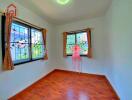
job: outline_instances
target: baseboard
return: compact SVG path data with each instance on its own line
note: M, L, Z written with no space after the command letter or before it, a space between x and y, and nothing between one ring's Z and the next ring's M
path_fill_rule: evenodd
M79 72L71 70L63 69L56 69L54 70L58 70L62 71L75 73L79 73L87 75L93 75L105 77L105 75L101 74L91 73Z
M111 88L114 92L119 100L120 100L120 98L116 91L113 87L111 83L107 77L106 75L105 77L107 81L109 85L110 83Z

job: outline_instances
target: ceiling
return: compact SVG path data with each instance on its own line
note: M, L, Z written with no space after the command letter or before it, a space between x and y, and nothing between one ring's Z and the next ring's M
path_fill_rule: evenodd
M100 16L104 14L107 10L111 3L111 0L70 0L70 2L66 5L60 5L55 1L57 0L14 0L17 2L21 4L27 8L33 11L39 15L40 16L44 18L48 21L54 24L60 25L58 24L63 24L75 21L84 19L88 19Z

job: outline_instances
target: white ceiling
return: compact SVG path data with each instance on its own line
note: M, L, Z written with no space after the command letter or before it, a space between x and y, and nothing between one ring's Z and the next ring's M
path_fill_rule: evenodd
M71 0L70 4L64 5L63 6L56 3L56 0L16 0L14 1L18 2L27 8L28 8L38 14L42 17L46 19L46 20L55 24L63 24L71 22L78 20L85 19L87 19L100 16L104 14L107 10L111 3L111 0Z

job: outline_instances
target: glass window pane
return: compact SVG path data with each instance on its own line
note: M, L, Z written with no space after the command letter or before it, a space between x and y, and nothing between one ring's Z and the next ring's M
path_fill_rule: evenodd
M10 48L11 52L12 59L14 63L15 64L27 61L29 60L29 46L30 48L28 41L29 43L29 39L28 28L16 23L12 23L11 32L11 37L10 44L11 50Z
M11 43L11 50L10 48L11 51L12 59L14 63L14 64L27 61L29 60L29 45L27 44Z
M33 44L43 44L42 32L35 29L32 29L31 32L31 40Z
M29 39L28 28L14 23L12 23L11 32L11 38L10 42L20 42L27 43L29 42L28 39L29 41L28 37Z
M73 43L73 45L69 44L71 45L67 44L66 49L66 54L67 54L71 55L72 53L72 49L74 45Z
M72 35L67 35L67 44L75 44L75 34L70 34Z
M71 55L72 53L72 48L75 44L75 34L69 34L71 35L67 35L67 43L66 50L66 54Z
M34 29L32 29L31 32L31 39L32 43L31 41L32 45L32 58L35 59L41 58L45 56L44 55L45 52L43 43L42 32L38 30Z
M77 36L77 43L80 47L81 49L80 54L82 55L86 55L88 52L88 47L87 34L88 33L84 32L82 33L78 33Z
M34 44L32 44L32 58L35 59L41 58L44 57L45 51L44 53L45 49L44 51L44 45Z

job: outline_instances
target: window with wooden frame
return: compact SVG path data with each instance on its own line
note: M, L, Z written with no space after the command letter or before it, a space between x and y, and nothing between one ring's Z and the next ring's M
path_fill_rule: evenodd
M88 52L88 43L87 32L85 31L79 31L81 32L68 33L67 36L66 51L67 56L71 56L72 54L72 50L73 46L77 44L77 46L78 44L81 49L80 54L82 56L87 56Z
M25 24L21 22L17 21L13 21L11 27L11 34L10 45L10 49L12 60L15 66L16 65L21 64L33 61L39 60L44 58L44 54L45 50L43 38L42 33L42 31L34 27L27 24ZM6 41L5 40L5 36L6 35L2 34L2 45L3 57L4 57ZM3 19L2 23L3 23L2 29L6 28L4 26L5 21L4 20L4 16ZM3 29L3 33L5 33L4 31Z
M78 45L80 48L81 49L80 54L82 56L87 56L88 58L92 58L92 47L91 43L92 45L91 40L91 29L89 28L81 30L77 31L65 32L63 32L63 57L72 56L73 53L72 48L73 50L73 46Z

